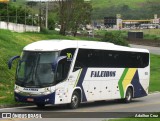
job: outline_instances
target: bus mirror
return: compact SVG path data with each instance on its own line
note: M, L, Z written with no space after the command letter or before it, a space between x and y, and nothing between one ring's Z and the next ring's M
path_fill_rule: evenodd
M21 57L19 56L14 56L11 58L10 59L8 62L8 68L11 69L12 67L12 62L16 59Z
M58 64L61 60L63 60L67 58L67 56L61 56L57 58L52 64L52 71L55 72L56 72Z

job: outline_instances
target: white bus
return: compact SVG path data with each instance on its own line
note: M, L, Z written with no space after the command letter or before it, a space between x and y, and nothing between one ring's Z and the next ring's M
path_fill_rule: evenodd
M68 104L72 108L77 108L80 103L87 102L103 100L120 99L126 102L130 102L132 98L136 98L140 97L147 96L148 92L149 85L150 71L150 66L149 51L145 49L139 49L115 45L111 43L101 42L87 41L65 40L43 40L27 45L23 50L21 56L15 56L10 59L8 63L9 68L11 68L13 60L19 58L16 73L16 79L14 92L15 96L15 100L19 102L28 102L36 104L38 107L42 107L48 104Z

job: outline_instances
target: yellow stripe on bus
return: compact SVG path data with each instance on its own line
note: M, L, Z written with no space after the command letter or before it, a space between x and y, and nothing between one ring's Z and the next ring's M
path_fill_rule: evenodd
M129 69L122 83L124 91L125 91L127 87L131 82L136 72L137 68L129 68Z
M81 75L82 70L81 68L78 74L78 76L75 83L74 87L76 87L79 80L80 75Z

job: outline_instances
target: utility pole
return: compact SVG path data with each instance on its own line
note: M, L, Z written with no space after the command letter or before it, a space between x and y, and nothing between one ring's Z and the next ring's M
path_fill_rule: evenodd
M16 25L18 21L17 16L17 5L16 8Z
M41 30L42 24L41 17L42 13L41 8L42 7L41 4L41 0L40 0L39 9L39 25Z
M34 20L33 14L33 10L31 16L32 18L32 28L33 26L33 20L34 22L33 18ZM31 1L31 8L33 9L33 3Z
M25 1L25 33L26 31L26 15L27 3Z
M46 15L45 19L46 17L45 22L46 29L48 29L48 12L49 6L48 8L49 2L48 0L46 2Z
M7 29L9 29L9 11L8 6L9 8L8 4L9 4L7 1Z

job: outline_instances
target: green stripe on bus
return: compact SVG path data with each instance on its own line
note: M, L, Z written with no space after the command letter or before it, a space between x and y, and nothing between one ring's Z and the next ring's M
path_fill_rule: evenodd
M77 84L82 71L82 69L80 69L78 76L75 83L74 87L76 87Z
M120 92L121 98L124 98L124 93L123 84L122 83L128 71L128 68L124 68L126 69L124 70L122 75L118 83Z

